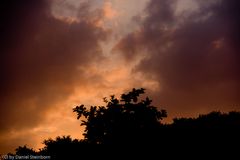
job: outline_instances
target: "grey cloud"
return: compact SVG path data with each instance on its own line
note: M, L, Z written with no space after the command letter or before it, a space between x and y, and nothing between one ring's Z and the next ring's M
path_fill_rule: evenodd
M174 116L186 113L187 116L202 112L207 112L213 110L235 110L240 108L239 94L240 84L239 86L240 77L239 54L240 50L239 45L240 41L239 37L240 19L240 2L237 0L223 0L217 3L213 3L206 5L200 5L200 9L189 16L182 19L180 24L178 17L174 15L174 6L176 1L172 0L159 1L151 0L146 9L147 17L140 22L141 30L130 34L119 42L115 49L120 50L123 56L128 60L139 54L137 51L143 49L147 50L148 57L142 60L139 65L135 68L135 71L144 73L145 77L155 77L155 80L159 82L162 91L153 94L155 99L161 104Z
M36 126L44 120L45 113L57 103L67 98L72 93L75 86L80 86L86 84L88 80L84 78L84 74L89 66L104 59L98 42L107 38L108 33L93 23L84 20L77 22L68 23L63 20L57 19L51 14L51 5L50 1L44 0L35 1L29 0L3 0L1 2L1 32L2 33L0 40L1 44L0 49L0 72L1 76L0 83L0 99L1 103L0 108L0 132L5 133L11 130L15 130L29 128Z

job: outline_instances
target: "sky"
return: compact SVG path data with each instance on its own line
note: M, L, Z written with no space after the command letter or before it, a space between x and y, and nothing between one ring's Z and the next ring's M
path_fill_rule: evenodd
M77 105L83 104L87 106L104 104L102 98L114 94L118 96L134 88L146 88L146 94L153 99L153 104L162 109L166 109L168 113L168 123L174 117L192 117L215 110L225 112L235 110L240 111L240 54L240 0L211 0L207 1L195 0L48 0L1 0L0 11L1 22L0 27L1 32L0 41L0 129L0 153L6 153L14 150L17 146L26 144L30 147L37 149L44 146L40 143L45 139L63 135L70 135L74 138L82 138L83 129L72 110Z

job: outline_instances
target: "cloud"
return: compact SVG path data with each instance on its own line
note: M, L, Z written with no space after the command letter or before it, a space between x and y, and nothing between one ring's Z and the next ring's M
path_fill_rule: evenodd
M11 131L17 131L35 127L44 122L46 113L55 106L55 104L65 100L73 93L76 86L80 87L92 82L88 77L83 76L88 73L88 67L104 60L99 42L104 40L108 37L108 32L95 25L91 19L95 19L94 14L90 16L86 14L87 8L78 11L80 16L88 16L87 20L83 17L79 17L80 21L73 21L69 23L52 15L51 8L51 2L46 0L33 1L31 0L3 0L1 2L1 23L0 27L1 33L0 44L0 72L1 76L0 83L0 99L1 103L0 108L0 134L5 134Z
M190 116L196 113L209 111L214 109L223 110L239 109L239 62L239 16L239 2L235 0L215 0L208 3L197 0L139 0L137 7L135 1L121 1L115 0L110 2L106 1L94 1L94 4L84 1L40 0L36 1L28 0L1 0L0 27L1 32L0 43L0 102L0 152L15 148L19 145L28 144L32 147L46 138L66 134L77 136L81 131L76 120L72 112L72 107L80 103L88 105L94 104L98 105L101 98L113 94L119 94L133 87L143 87L148 88L147 92L157 105L165 108L171 116L185 115ZM121 36L125 36L112 50L122 54L110 54L111 47ZM109 33L106 28L112 30L112 36L109 41ZM148 2L145 12L142 12L142 7ZM134 15L133 21L128 20ZM102 50L108 52L103 54Z
M240 58L239 54L240 50L240 34L239 30L240 26L239 13L240 2L236 0L227 0L215 1L212 3L202 3L199 1L194 1L194 9L188 12L185 10L176 13L176 8L179 8L177 0L151 0L146 8L146 17L138 19L140 29L131 33L125 37L115 46L115 50L119 50L128 63L134 62L139 56L143 57L141 61L134 70L133 74L140 72L146 77L152 77L155 81L159 82L160 88L158 92L153 93L154 98L168 110L170 114L175 116L180 114L189 116L213 110L231 110L240 109L240 102L238 97L240 87L239 83L240 79L240 67L238 62Z
M116 10L114 10L111 3L110 2L106 2L105 1L104 6L103 8L105 17L109 19L112 19L118 15L116 14L118 14Z

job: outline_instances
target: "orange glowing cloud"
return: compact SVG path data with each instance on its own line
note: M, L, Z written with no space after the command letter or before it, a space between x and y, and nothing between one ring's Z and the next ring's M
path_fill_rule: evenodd
M117 15L118 17L118 13L117 10L114 9L111 2L105 2L103 7L104 17L108 19L112 19L116 17Z
M135 87L142 87L147 89L147 93L153 100L154 105L159 106L167 110L172 117L180 114L189 116L201 112L206 112L216 109L239 109L239 68L239 22L234 20L239 17L238 0L227 1L214 7L199 8L197 4L192 0L176 1L178 7L174 10L172 1L164 0L119 0L105 1L101 0L69 5L69 1L53 1L59 4L52 8L53 3L47 0L12 0L11 2L7 1L0 13L3 18L1 23L0 70L1 75L0 84L0 153L6 153L21 145L27 144L36 149L42 147L41 142L45 139L65 135L70 135L74 138L82 138L83 129L71 109L77 105L83 104L87 106L94 105L104 105L102 98L115 94L116 96ZM207 12L215 13L202 21L195 20L205 16ZM189 8L195 8L188 12Z

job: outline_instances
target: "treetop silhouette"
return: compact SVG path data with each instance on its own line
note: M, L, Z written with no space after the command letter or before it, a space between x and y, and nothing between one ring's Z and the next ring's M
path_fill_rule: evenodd
M145 141L149 141L149 137L153 137L149 134L154 132L161 124L162 119L167 116L167 112L164 110L159 110L155 107L151 105L152 100L147 97L143 100L139 100L140 95L145 94L145 88L137 89L133 88L132 91L126 94L122 94L120 99L116 98L113 94L110 98L110 100L104 99L106 106L91 106L89 110L83 105L77 106L72 110L77 113L77 118L81 119L81 125L85 126L85 131L84 135L85 139L88 143L95 144L120 144L127 143L129 144L133 143L137 143Z
M151 148L155 148L163 154L166 147L168 150L184 148L185 150L201 146L211 149L226 146L228 147L240 144L240 112L233 111L228 113L223 113L214 111L207 114L202 114L195 118L175 118L171 124L163 124L161 120L167 116L167 112L164 110L160 110L154 106L151 105L152 101L148 97L144 98L142 96L145 92L144 88L136 89L133 88L129 93L122 94L120 98L116 98L113 94L110 99L104 98L105 106L97 106L85 107L84 105L76 106L73 110L77 115L77 119L81 120L81 125L85 126L84 139L82 140L73 139L69 136L58 137L55 139L49 139L42 142L45 146L37 152L26 146L16 148L16 155L50 155L52 159L62 159L66 157L65 159L73 159L86 157L88 159L103 157L104 158L114 152L117 155L125 155L130 152L132 154L132 148L139 148L137 154L145 153L145 149ZM151 155L159 156L157 152L152 153L151 149ZM122 149L118 150L118 146L123 146L124 153Z

